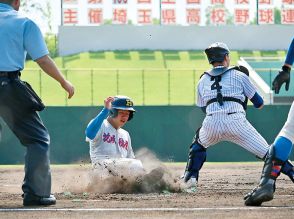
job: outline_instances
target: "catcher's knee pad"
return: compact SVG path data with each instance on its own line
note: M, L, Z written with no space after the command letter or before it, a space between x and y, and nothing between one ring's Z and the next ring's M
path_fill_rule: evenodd
M198 180L199 174L200 169L202 168L203 164L206 160L206 148L203 147L203 146L196 142L194 142L190 147L189 156L188 163L187 161L186 172L184 178L185 182L187 182L192 176L196 178L196 180Z

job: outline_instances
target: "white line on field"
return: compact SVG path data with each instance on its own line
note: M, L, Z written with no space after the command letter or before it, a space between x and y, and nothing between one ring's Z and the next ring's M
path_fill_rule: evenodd
M0 212L24 212L37 211L64 212L80 212L87 211L92 212L90 211L97 212L116 212L120 211L125 212L130 212L135 211L133 212L144 211L190 211L188 212L195 211L211 211L218 210L222 211L235 210L239 211L240 210L246 210L244 211L251 210L266 210L287 209L294 209L294 206L286 206L284 207L226 207L204 208L8 208L0 209Z

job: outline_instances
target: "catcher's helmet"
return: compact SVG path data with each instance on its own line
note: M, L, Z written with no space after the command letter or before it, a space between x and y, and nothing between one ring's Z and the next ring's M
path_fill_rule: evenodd
M112 118L116 117L118 114L118 110L125 110L130 111L130 114L128 120L129 121L133 118L133 114L135 111L135 109L133 107L133 102L129 97L125 96L116 96L115 95L114 100L111 104L110 115Z
M218 42L211 44L206 50L205 48L205 52L207 56L209 63L212 64L214 62L223 62L225 58L225 56L229 54L229 49L225 43L219 42Z

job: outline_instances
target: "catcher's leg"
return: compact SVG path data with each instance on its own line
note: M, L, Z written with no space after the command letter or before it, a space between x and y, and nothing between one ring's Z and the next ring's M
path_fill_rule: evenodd
M256 188L250 193L245 196L245 205L250 206L259 206L264 202L272 200L274 195L275 189L275 182L281 171L281 169L285 162L277 158L275 153L275 149L274 145L271 145L269 151L267 157L266 157L259 186Z
M190 146L189 157L187 164L184 176L184 182L188 182L191 178L196 184L196 181L198 181L199 173L200 169L202 168L203 164L206 160L206 148L205 148L197 142L197 140Z

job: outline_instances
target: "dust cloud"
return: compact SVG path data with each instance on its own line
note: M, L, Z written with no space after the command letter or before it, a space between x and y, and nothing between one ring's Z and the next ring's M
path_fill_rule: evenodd
M150 193L173 192L181 192L179 177L174 174L172 168L169 168L156 157L151 151L146 148L143 148L136 152L136 159L141 161L144 169L140 170L130 168L126 163L121 163L116 161L105 163L100 163L93 168L88 166L89 167L81 166L76 169L75 173L64 172L64 180L63 191L68 191L74 193L81 193L85 192L90 193L120 193L124 194L141 193Z

